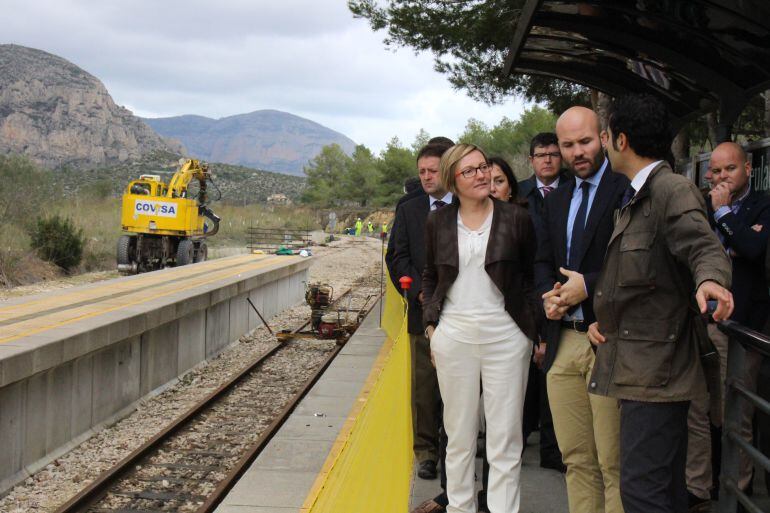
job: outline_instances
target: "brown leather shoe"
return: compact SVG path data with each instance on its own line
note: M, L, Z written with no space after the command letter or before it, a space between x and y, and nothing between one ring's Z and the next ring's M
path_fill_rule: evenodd
M423 502L409 513L442 513L446 511L445 507L440 505L432 499L430 499Z

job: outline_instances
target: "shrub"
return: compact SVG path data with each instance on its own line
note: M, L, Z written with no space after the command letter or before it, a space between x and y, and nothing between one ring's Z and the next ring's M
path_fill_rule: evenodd
M46 218L38 218L36 224L30 231L31 245L42 259L49 261L64 269L68 269L78 266L82 258L85 240L81 229L77 228L71 220L57 215Z

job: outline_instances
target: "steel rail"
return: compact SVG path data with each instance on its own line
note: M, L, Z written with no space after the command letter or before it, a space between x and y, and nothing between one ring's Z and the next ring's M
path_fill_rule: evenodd
M169 425L109 469L100 474L92 483L54 511L57 513L71 513L85 511L104 497L113 485L130 472L138 462L148 456L159 446L184 428L254 371L287 343L281 342L272 347L184 413ZM210 512L217 506L250 464L260 453L277 432L300 401L313 386L340 351L344 345L337 343L329 355L305 383L298 393L287 403L279 414L228 473L225 479L219 482L215 489L197 512ZM350 293L353 289L348 289L331 304L334 305ZM309 320L292 332L297 333L310 324Z

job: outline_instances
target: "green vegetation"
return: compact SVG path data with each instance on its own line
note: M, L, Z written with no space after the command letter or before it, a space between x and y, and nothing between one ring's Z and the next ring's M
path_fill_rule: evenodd
M45 171L24 157L0 155L0 224L0 286L12 286L57 277L62 269L48 263L49 259L68 269L72 273L115 269L115 251L117 240L121 234L120 221L121 193L130 179L152 172L153 162L158 162L158 156L149 156L144 163L125 164L121 173L102 175L99 171L79 170ZM244 195L232 202L214 201L210 206L222 219L219 233L208 241L209 248L245 247L247 243L247 229L249 225L310 229L320 229L326 222L326 213L309 207L284 206L269 206ZM60 232L79 232L81 255L79 263L63 260L56 251L49 252L48 246L65 249L64 255L75 255L76 249L59 239ZM227 173L238 173L238 166L227 166L218 180L220 187L227 182ZM51 229L52 223L39 226L37 219L49 220L58 218L60 227ZM251 173L262 173L248 169L245 181L259 181L261 174L251 179ZM287 176L291 183L297 183L304 187L305 179ZM297 196L284 189L278 189L288 196ZM176 163L173 154L164 159ZM38 254L36 247L45 248Z
M513 95L546 105L556 113L574 104L590 105L591 99L590 90L577 84L551 78L522 75L503 75L500 71L511 44L511 40L525 0L450 1L437 0L348 0L348 6L354 16L368 20L372 30L386 32L385 45L392 48L407 47L419 52L431 52L434 56L434 69L445 74L452 86L466 91L472 98L489 103L496 103Z
M182 156L171 152L158 150L149 153L139 159L108 167L92 169L73 169L63 168L52 174L55 194L70 197L86 197L96 199L120 196L129 182L143 174L157 174L167 181L178 168L178 161ZM216 163L209 163L214 176L214 185L210 186L209 194L212 199L216 199L221 191L222 201L234 204L244 205L252 203L264 203L271 194L283 193L290 199L296 201L305 189L306 178L270 172L235 165Z
M352 156L346 155L338 145L325 146L322 151L305 169L307 177L307 188L301 197L304 202L316 206L331 208L348 207L374 208L382 206L391 207L403 193L403 180L416 175L416 156L419 150L431 137L422 129L409 149L404 147L397 138L393 138L379 156L375 156L369 149L362 145L357 146ZM530 140L536 133L554 130L555 115L546 109L536 106L525 111L517 122L504 117L497 125L490 128L480 121L473 119L469 120L464 132L455 140L478 145L490 155L499 155L509 161L520 180L532 174L527 158Z
M30 242L31 246L41 258L58 266L65 270L69 270L79 265L83 255L83 249L85 242L82 229L78 228L70 219L56 214L50 217L38 218L36 224L30 231Z

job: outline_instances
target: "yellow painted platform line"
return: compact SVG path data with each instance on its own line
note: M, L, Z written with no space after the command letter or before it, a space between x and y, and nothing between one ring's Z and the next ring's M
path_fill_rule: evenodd
M113 295L118 292L134 289L141 289L180 280L189 275L216 269L224 263L234 265L241 263L263 260L266 256L244 255L243 256L207 261L191 266L181 266L162 273L149 273L141 275L136 279L110 283L86 289L75 289L63 294L50 295L37 299L21 303L0 307L0 322L22 315L27 315L90 299Z
M357 420L367 402L370 394L379 379L392 351L394 344L393 340L388 337L381 348L373 366L354 404L331 449L306 498L300 510L301 513L306 513L310 512L326 483L330 473L339 459L343 450L350 439Z
M165 288L153 294L147 294L147 290L139 290L123 296L66 310L57 311L50 314L2 327L3 335L0 339L0 343L6 343L82 320L146 302L238 275L244 272L274 266L280 263L293 263L302 257L270 256L259 260L245 263L234 269L229 269L182 281L177 281L174 287Z

